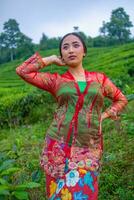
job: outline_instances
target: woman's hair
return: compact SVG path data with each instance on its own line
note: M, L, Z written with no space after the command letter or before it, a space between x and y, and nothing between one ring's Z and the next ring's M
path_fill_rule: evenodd
M60 56L62 57L61 47L64 39L68 36L71 35L73 35L79 38L79 40L82 42L83 46L85 55L87 52L87 48L85 43L83 39L80 34L75 32L70 32L72 33L69 33L63 36L60 42L59 46Z

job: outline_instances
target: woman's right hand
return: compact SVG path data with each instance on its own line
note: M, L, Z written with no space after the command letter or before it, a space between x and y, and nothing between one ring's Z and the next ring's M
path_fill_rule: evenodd
M59 56L53 55L51 56L42 58L45 65L46 66L53 64L55 64L59 66L65 66L66 65L62 58Z

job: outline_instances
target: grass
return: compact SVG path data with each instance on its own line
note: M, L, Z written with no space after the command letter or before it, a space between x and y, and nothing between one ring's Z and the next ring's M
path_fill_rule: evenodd
M132 191L133 187L132 170L133 170L132 166L133 140L133 133L130 133L128 128L125 126L128 126L127 118L129 118L129 126L132 126L134 117L133 113L131 113L131 106L134 106L134 101L132 101L128 107L127 112L123 114L121 121L117 122L112 121L108 120L108 119L104 121L103 126L104 148L103 161L102 169L99 178L99 185L100 189L99 194L99 200L105 200L103 199L114 200L132 200L133 196L133 192ZM37 189L29 194L34 193L34 197L30 196L29 199L45 200L45 177L44 173L40 170L39 166L39 162L40 156L42 150L45 133L48 128L51 121L51 118L46 118L43 123L38 121L32 125L28 125L17 127L14 129L1 129L1 139L0 143L1 153L6 154L6 159L15 159L16 165L21 168L21 172L17 173L12 177L12 181L17 184L29 181L35 181L41 183L41 188ZM134 126L133 129L134 132Z
M1 124L4 124L0 130L0 200L5 200L9 199L8 197L2 195L2 191L5 195L10 192L10 199L14 200L18 199L12 193L17 191L17 186L21 186L21 193L18 195L26 195L21 184L27 184L30 182L40 183L40 187L31 188L26 190L29 196L28 199L33 200L45 200L45 176L39 166L40 155L42 150L45 133L51 122L55 106L55 102L48 93L33 87L32 85L26 83L16 75L15 68L23 62L23 59L0 65L0 120ZM130 101L126 111L122 115L121 121L115 122L108 119L104 121L103 126L104 147L103 162L102 168L99 177L99 200L131 200L134 198L132 188L133 190L133 178L132 180L133 169L132 165L133 161L132 155L133 151L134 115L133 111L134 105L134 101ZM134 43L133 43L115 47L95 48L88 49L88 53L84 60L84 66L86 70L104 72L108 76L123 90L126 95L134 93L133 77L129 77L128 70L133 67L134 59ZM60 67L52 65L40 70L45 72L48 71L52 73L56 71L61 74L66 71L67 67ZM43 56L47 56L58 53L57 49L41 52L39 53ZM14 167L18 167L20 169L15 171ZM8 175L1 175L8 171Z

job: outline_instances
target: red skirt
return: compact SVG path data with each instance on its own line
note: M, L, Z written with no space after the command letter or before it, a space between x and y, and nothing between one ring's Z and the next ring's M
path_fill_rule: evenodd
M98 200L98 176L99 162L97 158L93 153L89 151L89 148L83 148L70 146L63 142L62 140L60 141L55 140L47 136L45 140L44 146L40 162L41 167L46 175L46 184L47 198L50 200Z

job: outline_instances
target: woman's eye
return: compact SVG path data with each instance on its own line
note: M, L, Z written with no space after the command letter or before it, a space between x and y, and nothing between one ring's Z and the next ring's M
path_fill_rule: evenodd
M76 48L80 46L79 44L74 44L75 49Z
M68 49L68 46L64 46L63 49L66 50Z

